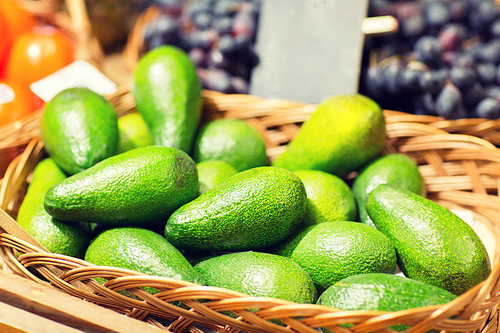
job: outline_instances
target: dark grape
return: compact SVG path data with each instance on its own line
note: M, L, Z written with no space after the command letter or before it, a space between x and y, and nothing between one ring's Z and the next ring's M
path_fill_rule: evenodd
M495 38L499 38L500 36L500 19L497 19L490 25L489 30L490 35Z
M211 1L207 1L199 0L201 1L197 1L191 2L187 8L186 12L189 16L193 18L197 13L204 12L211 12L211 9L212 5Z
M451 82L452 83L461 90L463 91L468 88L472 86L477 79L477 73L474 69L466 67L460 67L456 66L452 67L449 73L449 77Z
M446 77L443 73L436 70L426 71L420 76L419 82L420 88L424 91L429 93L434 94L438 93L444 86L446 81Z
M500 87L495 85L484 88L483 94L484 98L492 98L497 100L500 101Z
M432 94L428 92L421 95L420 94L419 100L419 104L423 114L432 115L436 115L435 108L435 100Z
M437 115L446 118L455 118L461 111L463 100L462 95L460 91L457 87L452 84L446 84L445 86L438 95L435 102L435 111Z
M425 20L423 14L417 14L409 17L401 21L401 33L407 38L416 38L421 36L425 31L426 27Z
M218 42L219 50L223 55L230 55L235 52L236 48L235 42L234 38L230 35L222 35L219 40Z
M248 82L244 79L240 77L236 77L236 76L231 78L231 83L232 89L235 93L242 94L248 94L249 86L248 87Z
M179 23L175 18L169 15L160 15L156 20L147 25L145 32L145 41L147 42L154 36L161 36L162 44L177 44L178 40ZM150 47L153 48L152 44L156 44L159 40L157 37L154 42L149 42Z
M225 16L224 16L216 18L213 22L213 26L216 31L220 34L228 34L232 33L233 27L233 20L231 17Z
M209 89L214 90L221 92L226 93L230 92L232 87L231 84L231 78L229 74L223 70L214 68L207 70L205 80L206 87Z
M455 51L460 49L462 43L467 36L467 29L463 24L459 23L449 23L442 28L439 33L438 37L442 50L447 51Z
M498 18L499 14L498 10L495 4L491 1L477 1L470 14L469 18L469 22L471 26L477 33L482 34L488 34L489 26Z
M476 53L475 54L477 60L480 61L485 62L489 62L493 63L497 65L500 64L500 39L495 39L483 45L480 45L477 49Z
M440 45L439 40L434 36L427 35L419 38L416 42L414 46L414 51L416 54L418 60L430 65L434 66L438 65L441 61L442 49Z
M231 16L235 13L237 8L236 7L234 2L230 0L220 0L215 3L215 5L213 11L214 15L219 16Z
M414 94L418 93L421 89L420 88L420 78L423 74L423 71L418 69L411 68L405 67L402 71L400 75L400 80L402 88L409 92L413 93Z
M189 52L188 54L190 59L196 67L204 67L205 65L205 58L206 54L204 50L201 48L192 48Z
M447 3L443 1L437 0L433 0L435 1L430 1L426 3L425 14L427 25L432 29L436 29L436 31L450 21L451 15L449 7Z
M208 68L214 68L227 69L229 66L229 61L227 57L218 50L209 50L207 54L206 60L206 64Z
M385 90L391 94L397 95L402 91L401 78L402 73L404 66L402 62L397 61L390 64L384 68L383 73L384 84Z
M450 67L458 66L461 67L474 67L476 64L474 55L466 52L466 53L457 53L453 61L451 62Z
M367 69L364 76L364 87L367 91L368 95L369 95L376 99L380 99L384 94L385 89L384 88L384 77L382 68L376 64L371 64Z
M476 69L479 82L485 86L496 84L497 68L494 64L490 63L481 63L476 66Z
M164 13L170 15L176 16L180 14L182 10L182 1L180 0L154 0L153 3L161 8L162 13Z
M255 20L253 19L251 15L244 13L238 13L234 18L233 27L232 32L233 30L233 34L237 36L242 35L249 36L247 37L252 38L255 36L256 28Z
M200 30L205 30L209 28L211 24L212 20L212 15L208 12L206 12L202 11L204 12L199 12L195 14L193 18L193 22L196 28Z
M470 88L463 92L463 96L464 104L469 110L473 110L479 101L484 98L484 91L483 87L480 82L476 81Z
M469 8L467 0L455 0L449 2L450 17L451 21L455 22L459 22L464 21L467 17L467 13L469 12Z
M487 97L479 102L476 107L475 112L476 110L476 115L481 118L493 119L497 119L500 118L500 103L498 100L491 98Z

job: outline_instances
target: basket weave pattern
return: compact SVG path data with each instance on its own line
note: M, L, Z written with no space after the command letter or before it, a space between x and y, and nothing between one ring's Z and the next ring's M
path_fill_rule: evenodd
M39 21L46 24L50 24L58 27L74 42L75 50L75 59L88 61L97 68L100 68L104 55L99 42L92 33L92 28L88 16L84 0L18 0L25 9L36 16ZM39 134L39 126L41 115L41 109L17 121L5 125L0 127L0 177L3 175L7 167L12 160L23 151L29 141Z
M390 327L402 323L412 326L407 332L425 332L431 329L453 332L498 332L500 293L500 253L493 253L494 268L489 278L448 304L411 309L393 313L349 311L339 311L325 306L293 303L277 299L253 297L225 289L197 285L183 281L146 275L125 269L96 266L82 260L47 252L41 248L6 233L0 235L0 252L8 269L27 278L43 283L49 283L69 294L120 312L172 332L202 332L194 323L221 332L317 332L317 327L326 327L335 332L394 332ZM448 133L443 127L431 126L440 123L425 116L418 116L385 110L387 137L383 153L399 152L409 155L417 162L426 184L429 198L449 208L464 208L473 211L475 218L485 223L496 237L500 236L500 151L493 144L475 136ZM281 100L266 100L246 95L227 95L211 91L203 91L205 120L226 117L244 119L254 125L265 138L268 156L273 159L283 152L285 144L295 137L303 121L308 119L317 106ZM36 136L28 145L25 151L10 164L0 187L0 207L15 217L34 166L44 156L43 143ZM121 87L116 94L108 97L119 115L134 111L134 101L128 87ZM151 287L161 291L154 296L140 287ZM49 282L42 280L27 268L33 268ZM98 277L108 281L102 285L92 279ZM339 325L343 323L353 323L349 329ZM172 322L166 328L162 319ZM277 319L284 325L279 325L269 319ZM1 214L0 219L9 218Z

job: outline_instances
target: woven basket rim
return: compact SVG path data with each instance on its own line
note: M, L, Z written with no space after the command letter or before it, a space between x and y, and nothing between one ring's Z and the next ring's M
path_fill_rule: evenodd
M31 252L30 247L11 234L1 234L0 239L0 251L10 269L28 278L36 279L25 267L34 267L55 286L72 295L124 312L141 320L155 321L146 315L171 318L179 325L170 327L175 331L193 322L223 329L225 325L247 331L292 332L308 332L315 327L326 325L340 332L383 330L399 321L415 325L411 331L423 332L433 328L461 331L465 323L473 330L491 326L500 301L500 250L496 249L493 271L487 279L452 302L438 306L410 309L393 313L363 312L345 312L318 305L290 304L285 301L232 294L232 291L213 289L167 278L151 277L137 272L129 273L121 269L91 265L74 259L37 250ZM432 126L436 122L413 122L418 116L390 110L384 110L388 131L387 145L384 152L389 153L394 149L403 147L409 156L422 163L425 178L446 181L445 185L436 182L428 193L431 199L451 208L479 203L473 212L480 220L488 222L495 235L500 235L500 212L498 208L498 201L500 150L483 139L461 134L447 134L445 130ZM253 96L230 96L217 92L203 91L205 112L212 113L214 117L237 116L239 111L243 118L266 119L281 111L280 106L297 113L314 110L314 106L290 101L285 102L261 100ZM29 150L12 163L12 168L5 174L11 178L3 181L0 190L0 204L6 209L2 191L9 183L21 187L20 177L26 179L30 171L43 156L40 138L36 137L31 141ZM108 97L117 108L117 113L124 114L135 108L128 87L121 87L117 94ZM138 288L149 284L159 288L165 287L160 300ZM166 300L180 300L192 309L188 313L164 304ZM275 315L285 321L289 328L279 327L266 321ZM100 275L109 276L109 282L104 286L95 284L90 278ZM231 308L241 319L228 318L217 312ZM118 293L123 287L140 299L135 302ZM464 170L478 173L475 177L457 182ZM348 330L337 325L348 320L355 322L355 326ZM250 303L262 305L261 310L256 312L247 311ZM215 297L205 304L195 301L203 296ZM71 283L83 283L85 294L78 290ZM451 183L459 187L455 190L440 191ZM55 267L62 271L62 279L48 268ZM497 183L482 182L489 177L496 177ZM451 314L460 314L462 319L448 319ZM300 322L295 317L302 314L304 318ZM18 259L15 255L16 251L23 253ZM433 144L439 137L440 146ZM474 162L471 166L464 158Z

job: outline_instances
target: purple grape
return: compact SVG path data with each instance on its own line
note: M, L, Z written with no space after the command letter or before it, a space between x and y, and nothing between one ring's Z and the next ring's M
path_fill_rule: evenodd
M454 66L465 67L474 67L476 63L475 58L472 53L456 53L456 55L453 61L451 62L450 67L456 67Z
M220 0L215 3L214 9L213 7L213 12L215 16L231 16L236 12L237 8L236 4L233 1L229 0Z
M419 79L419 83L420 87L423 91L428 92L432 94L438 93L444 87L446 80L446 76L443 75L443 73L435 70L431 71L426 71L422 73Z
M202 11L197 13L196 13L193 18L193 22L196 28L200 30L205 30L209 28L212 22L212 15L208 12Z
M455 22L464 21L467 17L467 13L469 12L469 8L467 0L455 0L449 2L450 16L451 21Z
M411 93L414 94L418 93L420 90L420 77L422 76L423 72L422 70L415 69L407 67L403 69L401 73L400 80L402 88Z
M476 69L479 82L485 86L492 85L496 83L497 70L496 66L492 63L481 63L476 66Z
M492 98L497 100L500 101L500 87L495 85L491 86L489 86L483 89L483 97L486 98Z
M450 81L458 88L463 91L467 89L473 85L477 80L477 73L475 69L465 67L461 67L455 66L457 67L452 67L449 73Z
M253 19L251 15L244 13L239 13L234 17L233 28L233 34L236 36L243 35L248 36L251 40L255 36L256 28L256 23L254 19Z
M423 35L426 29L425 18L424 20L423 14L417 14L409 17L401 21L401 31L403 35L407 38L417 38Z
M459 23L449 23L443 27L440 31L438 36L441 47L444 51L454 51L459 50L462 43L467 36L467 29L463 24Z
M450 9L447 3L439 0L432 1L426 2L425 14L427 25L431 28L439 29L450 21L451 16Z
M487 97L479 102L476 107L475 112L476 110L476 115L481 118L492 119L496 119L500 118L500 103L498 100L491 98Z
M231 78L229 74L223 70L214 68L207 70L205 80L206 87L209 89L221 92L226 93L230 92L232 87L231 84Z
M206 64L208 68L214 68L227 69L229 66L229 62L228 57L223 54L218 50L209 50L207 54L206 60Z
M220 34L228 34L232 33L233 27L233 19L230 17L226 16L222 16L215 19L212 23L215 30Z
M390 64L384 68L383 72L384 84L385 90L391 94L396 95L402 92L401 78L402 72L404 68L404 64L399 61Z
M196 67L204 67L205 65L205 58L206 54L204 50L201 48L191 48L193 49L189 50L188 55L190 59Z
M438 65L441 61L442 49L440 45L439 40L434 36L426 35L419 38L416 42L414 46L414 51L416 54L418 60L432 66Z
M366 90L368 95L378 100L382 98L385 92L384 85L384 77L382 68L376 64L370 64L365 72L364 79L364 87Z
M480 82L476 81L470 88L463 92L463 95L464 105L470 110L474 109L478 102L485 97L484 94L484 89Z
M236 49L235 42L234 38L230 35L222 35L219 40L218 43L219 51L224 55L229 55L235 52Z
M498 65L500 64L500 39L494 39L487 43L479 46L475 55L478 61L485 62L490 62L495 64Z
M456 117L459 113L462 106L463 100L462 95L460 91L457 87L452 84L446 84L445 86L438 95L435 102L435 111L437 115L448 119Z
M492 37L497 38L499 38L500 36L500 19L496 19L490 26L489 29L489 33Z
M181 13L182 9L182 1L180 0L154 0L153 3L158 6L160 7L162 13L174 16L178 16Z
M469 21L470 25L477 33L482 34L487 34L490 26L499 16L499 12L494 2L490 1L477 1L471 12L469 16Z
M173 17L169 15L165 15L161 14L157 19L146 26L145 34L144 38L147 44L149 49L153 48L160 45L167 44L171 44L176 45L179 39L178 38L179 24L177 20Z
M231 83L232 89L235 93L242 94L248 94L249 88L248 82L244 79L240 77L236 77L236 76L231 78Z

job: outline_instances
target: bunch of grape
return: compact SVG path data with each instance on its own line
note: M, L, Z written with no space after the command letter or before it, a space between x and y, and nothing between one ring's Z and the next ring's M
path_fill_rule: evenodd
M251 72L258 62L258 58L254 50L254 45L260 4L260 0L197 0L193 1L171 0L154 0L153 4L161 8L161 13L158 19L149 23L145 31L145 45L148 50L163 44L175 45L185 50L197 68L199 77L204 88L226 93L248 93L248 89Z
M392 35L366 38L360 84L360 91L376 100L383 108L403 111L418 114L437 115L448 119L471 118L475 117L493 119L500 119L500 7L492 0L448 0L404 1L370 0L369 16L391 15L398 19L399 25L398 33Z

